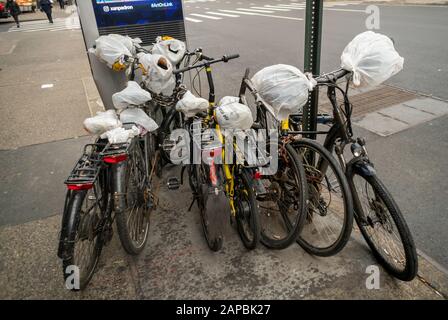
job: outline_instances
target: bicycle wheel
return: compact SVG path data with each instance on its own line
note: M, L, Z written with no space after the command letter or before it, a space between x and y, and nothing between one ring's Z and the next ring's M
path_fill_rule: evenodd
M235 186L234 204L236 209L236 218L238 231L241 239L245 247L250 250L255 249L260 239L260 227L258 205L254 188L250 176L250 171L246 170L242 170L241 174L236 177Z
M403 217L399 208L386 188L376 175L368 176L357 170L349 176L355 199L355 217L361 232L376 258L381 264L390 274L399 279L405 281L410 281L414 279L417 273L418 267L418 259L415 245L408 227Z
M306 221L300 235L297 240L300 246L306 251L311 254L319 256L330 256L336 254L344 248L350 237L353 224L353 203L349 186L344 173L334 157L322 146L317 142L307 139L302 139L293 143L295 149L299 155L304 165L305 169L309 195Z
M204 234L207 244L212 251L218 251L222 248L223 242L223 226L228 222L226 219L228 211L224 212L229 205L228 199L222 190L215 192L211 186L210 177L209 166L204 164L199 165L193 165L193 173L195 176L194 180L197 184L196 189L198 190L197 199L201 222Z
M119 190L122 190L124 198L124 207L117 210L116 215L117 230L122 245L126 252L132 255L137 255L143 250L147 241L149 233L149 219L151 208L151 196L145 162L141 145L139 138L135 138L131 144L129 151L128 158L121 167L119 175L125 178L119 180L122 184Z
M286 144L284 149L279 149L278 169L275 175L267 176L263 176L259 182L257 200L259 203L261 234L260 240L266 247L274 249L283 249L287 247L296 240L305 220L306 214L306 202L308 195L305 172L303 165L291 144Z
M98 262L102 247L102 234L100 226L100 221L105 207L104 198L99 184L95 183L94 188L87 190L69 191L66 211L64 214L68 218L65 220L66 224L62 227L68 237L60 240L65 243L62 255L62 266L64 278L66 281L73 271L68 267L77 267L79 271L79 287L72 287L74 291L85 289L93 276Z

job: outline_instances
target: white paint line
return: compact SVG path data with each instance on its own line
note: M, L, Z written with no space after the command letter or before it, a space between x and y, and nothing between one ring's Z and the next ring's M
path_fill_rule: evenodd
M215 20L221 20L222 18L211 16L201 14L191 13L193 14L189 14L191 15L203 18Z
M258 16L269 17L282 19L291 20L301 21L303 20L302 18L288 17L282 16L278 16L266 14L257 13L253 12L244 12L240 11L226 10L221 9L218 11L233 13L238 14L242 14Z
M265 9L263 10L267 9L275 11L280 11L287 12L291 10L289 9L285 9L273 8L257 7L252 7L250 8L259 9L263 9L261 10Z
M196 23L202 22L202 20L195 19L193 18L185 17L185 20Z
M209 14L216 15L227 17L231 17L234 18L241 17L238 15L228 14L216 12L209 12L209 11L205 13Z
M46 89L55 87L54 86L54 84L43 84L41 87L41 89Z
M237 10L247 11L249 12L264 13L274 13L274 11L264 10L253 9L237 8Z

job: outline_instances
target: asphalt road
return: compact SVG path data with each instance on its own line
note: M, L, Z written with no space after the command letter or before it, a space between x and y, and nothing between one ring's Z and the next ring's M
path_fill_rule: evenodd
M11 88L33 87L48 83L55 83L55 94L61 99L42 104L37 98L30 104L30 96L14 94L14 104L10 106L0 99L0 105L12 116L2 117L19 149L2 151L0 159L3 166L1 195L2 213L0 224L15 224L50 216L60 211L63 201L63 181L84 141L63 141L43 146L30 146L34 140L43 143L78 136L80 132L70 127L89 115L88 104L82 91L83 81L88 75L88 71L79 31L5 33L12 26L3 22L0 26L0 50L5 44L5 55L0 55L0 90L13 95ZM304 27L304 7L290 8L291 1L254 0L244 1L229 0L203 1L186 0L184 5L189 48L202 46L205 52L216 57L226 53L239 53L242 58L214 68L218 97L236 94L245 68L250 66L253 71L279 62L303 67ZM384 139L358 128L359 133L368 137L370 152L381 175L397 199L405 214L416 240L418 247L448 268L447 230L448 222L446 199L448 187L446 164L448 153L446 146L448 117L443 117ZM397 49L405 59L405 69L388 83L448 100L448 45L445 40L448 33L448 6L386 6L380 5L380 32L390 35L396 42ZM341 51L356 34L365 31L366 5L335 5L325 9L321 71L330 71L338 67ZM22 116L14 111L15 105L25 115L28 107L35 115L34 126L57 115L55 129L21 130ZM44 158L61 151L64 156L50 162ZM17 45L10 56L6 54L11 49L7 41L14 41ZM78 94L80 100L63 98L70 94ZM43 194L51 194L52 201L42 200ZM22 158L26 159L19 167L15 162ZM73 89L64 83L73 80ZM253 9L265 6L272 6L267 9ZM65 64L67 60L77 62ZM23 194L28 194L22 202ZM72 115L73 110L80 110Z

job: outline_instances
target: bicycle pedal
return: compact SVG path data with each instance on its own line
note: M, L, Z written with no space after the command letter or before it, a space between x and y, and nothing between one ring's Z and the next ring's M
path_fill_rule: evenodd
M172 178L168 178L167 185L169 190L175 190L179 189L181 184L180 183L179 179L176 177L170 177Z

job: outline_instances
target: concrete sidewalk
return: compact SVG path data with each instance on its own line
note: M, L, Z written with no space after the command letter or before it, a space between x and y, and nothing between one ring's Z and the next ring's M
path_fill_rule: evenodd
M62 278L62 268L56 256L57 240L60 221L60 215L19 225L0 228L0 288L0 299L215 299L443 299L448 297L448 275L435 267L430 261L420 255L420 278L408 283L396 280L380 269L380 289L367 290L366 285L366 268L376 263L356 228L347 247L337 256L329 258L317 258L309 255L296 245L281 251L272 251L261 246L254 251L248 252L243 246L235 230L229 226L223 250L215 254L209 250L203 237L196 205L191 212L186 212L191 196L188 186L169 192L163 183L160 192L160 207L153 215L149 242L143 253L136 258L127 256L121 248L116 233L112 242L103 252L98 269L89 287L83 293L73 293L66 290ZM168 176L178 173L178 168L166 170L162 183Z

